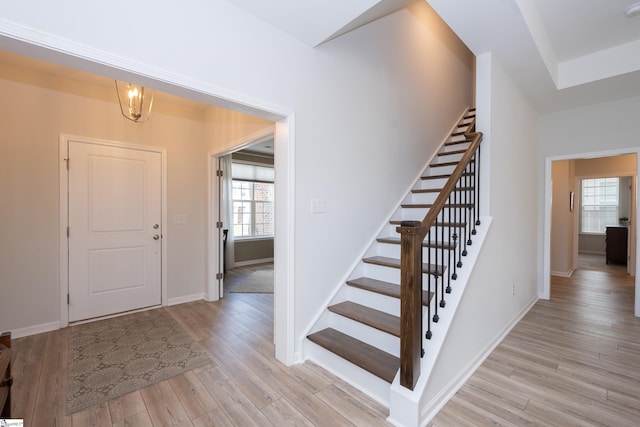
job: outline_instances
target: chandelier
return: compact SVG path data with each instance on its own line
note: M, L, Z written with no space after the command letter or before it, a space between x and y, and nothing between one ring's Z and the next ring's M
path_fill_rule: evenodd
M121 111L122 115L126 118L134 122L142 122L146 121L150 118L153 101L153 91L146 89L143 86L115 80L115 82Z

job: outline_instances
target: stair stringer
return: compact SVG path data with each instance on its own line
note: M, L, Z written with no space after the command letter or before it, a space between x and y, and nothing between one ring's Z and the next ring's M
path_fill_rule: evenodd
M458 278L452 284L452 292L448 295L446 308L439 311L440 319L438 323L431 325L434 332L430 340L423 339L425 354L421 361L421 374L413 391L401 386L398 374L392 383L389 395L389 406L390 414L387 421L396 426L419 426L424 425L429 421L428 416L441 408L447 401L427 402L422 402L422 397L427 386L434 366L440 357L445 357L441 351L448 335L448 331L455 320L456 313L460 302L463 296L488 233L492 221L492 217L481 217L481 226L477 227L477 233L474 237L472 245L467 247L468 254L464 259L464 267L458 270ZM451 384L457 383L453 378ZM422 325L424 330L427 325Z

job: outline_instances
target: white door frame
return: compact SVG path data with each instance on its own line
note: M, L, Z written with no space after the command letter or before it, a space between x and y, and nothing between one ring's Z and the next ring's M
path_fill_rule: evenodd
M166 284L167 276L167 201L166 193L167 185L167 171L166 150L161 148L137 145L74 135L59 134L59 189L60 211L60 227L59 231L60 249L60 328L66 327L69 323L69 315L67 297L69 286L69 243L67 232L69 214L68 197L68 171L67 167L68 145L69 141L110 146L120 148L141 150L160 153L162 165L161 170L161 194L162 202L161 209L163 237L161 241L162 256L161 261L161 305L167 305L167 288Z
M213 232L217 218L217 211L212 208L214 201L218 200L218 185L213 185L217 167L217 158L249 145L255 140L268 134L274 134L275 203L274 201L275 221L274 254L274 339L276 358L285 365L291 365L300 361L300 355L295 352L294 307L294 207L294 114L292 113L275 123L275 130L271 128L260 131L232 144L222 151L213 151L208 154L208 205L208 235L207 282L205 294L210 302L220 299L218 281L215 276L218 271L219 250L220 246Z
M636 154L636 178L640 169L640 148L631 148L629 149L619 149L595 152L581 153L577 153L559 156L545 157L544 195L544 216L543 253L543 273L539 289L539 298L544 299L550 299L550 266L551 214L552 190L552 162L557 161L615 156L627 154ZM636 235L635 262L636 269L635 276L635 307L634 312L636 316L640 317L640 280L637 269L640 264L640 240ZM637 214L630 220L634 221L633 228L637 234L640 223L638 219L638 202L637 185L633 185L635 190L633 210Z
M77 68L82 64L85 70L116 78L130 79L135 76L140 83L172 88L175 95L182 96L241 111L261 117L276 120L275 158L277 192L275 205L276 229L279 237L274 249L274 259L278 266L274 268L276 293L274 297L275 313L274 318L276 359L288 365L301 361L301 348L296 349L295 342L294 260L295 244L294 155L295 115L294 111L265 100L223 88L195 81L182 75L167 72L145 64L109 54L99 49L83 46L33 30L3 25L0 21L0 42L8 49L53 61L61 65ZM68 313L61 309L60 326L68 325ZM67 259L66 248L61 245L61 266ZM66 291L60 295L61 307L66 307ZM60 230L60 241L66 240L66 227ZM61 201L61 213L67 201ZM61 283L69 280L61 274ZM65 169L61 159L60 169ZM167 253L163 245L163 256ZM163 269L167 265L163 259Z
M208 301L216 301L223 297L220 293L219 279L216 277L218 273L222 273L222 266L223 258L221 252L222 242L222 238L216 238L220 233L215 233L217 222L221 221L220 216L220 210L219 201L224 197L220 193L220 188L218 184L220 180L216 173L219 167L218 163L220 158L252 145L267 137L273 137L275 142L275 126L269 126L264 129L255 132L244 138L224 145L230 147L222 151L212 151L208 153L208 192L207 208L208 210L208 221L207 226L208 234L207 283L205 291L205 299ZM230 225L224 224L226 228Z

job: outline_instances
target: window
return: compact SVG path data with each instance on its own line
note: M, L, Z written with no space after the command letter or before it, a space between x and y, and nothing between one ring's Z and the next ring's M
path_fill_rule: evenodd
M273 168L233 163L232 168L233 228L234 238L251 237L265 237L274 235L274 182L255 181L250 178L273 179ZM244 179L235 179L240 176Z
M619 178L598 178L596 179L584 179L581 183L581 232L588 233L605 233L607 225L618 224L619 190Z

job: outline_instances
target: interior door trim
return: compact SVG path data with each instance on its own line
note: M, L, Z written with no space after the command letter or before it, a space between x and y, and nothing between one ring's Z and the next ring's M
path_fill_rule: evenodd
M59 215L60 219L59 228L59 235L60 249L59 253L60 263L60 275L59 279L60 291L60 329L69 325L69 317L67 297L69 282L69 244L67 235L69 214L68 193L68 173L67 162L69 141L84 143L103 145L121 148L155 152L161 154L161 196L162 200L161 207L163 238L161 242L162 253L161 264L161 304L165 307L168 303L167 280L167 236L168 232L167 221L167 153L165 148L137 145L116 141L99 139L95 138L65 134L60 133L59 138Z

